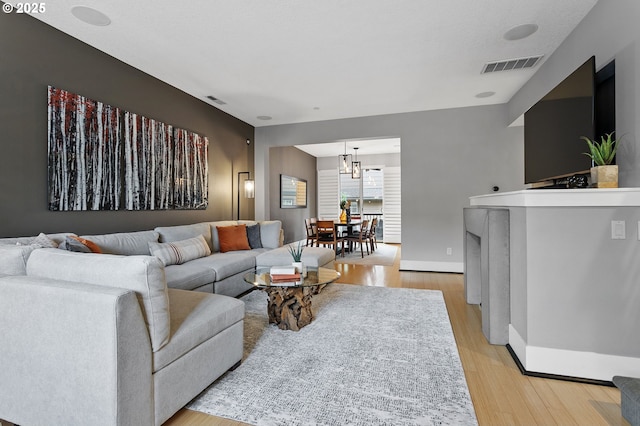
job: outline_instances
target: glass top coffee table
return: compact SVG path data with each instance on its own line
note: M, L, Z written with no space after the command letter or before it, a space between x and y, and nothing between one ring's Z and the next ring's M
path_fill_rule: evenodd
M313 321L312 304L312 296L317 294L327 285L335 281L340 277L340 273L332 269L319 267L321 268L308 268L306 277L295 283L272 283L270 277L270 268L260 268L244 275L244 280L258 288L266 291L269 296L269 300L267 308L270 323L276 324L280 329L297 331Z

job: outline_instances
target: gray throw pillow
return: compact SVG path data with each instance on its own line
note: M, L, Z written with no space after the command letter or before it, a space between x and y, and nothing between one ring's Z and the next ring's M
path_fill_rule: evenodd
M88 253L92 253L91 249L77 240L71 237L66 237L64 241L58 246L58 248L69 251L75 252Z
M254 225L246 226L246 231L249 244L252 249L263 248L261 240L260 227L259 223Z

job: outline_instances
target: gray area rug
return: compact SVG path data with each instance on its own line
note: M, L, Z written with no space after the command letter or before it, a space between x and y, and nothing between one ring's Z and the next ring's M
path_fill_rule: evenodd
M473 425L477 423L443 297L440 291L370 287L339 284L331 284L313 299L314 321L298 332L280 330L266 321L266 293L255 291L243 298L246 304L245 333L245 352L243 362L235 371L228 372L189 404L186 408L255 425Z
M367 255L366 245L363 252L365 257L362 257L359 247L352 252L346 253L344 257L340 256L336 256L335 263L361 264L366 265L376 265L389 266L393 265L397 254L397 246L382 243L378 243L376 250Z

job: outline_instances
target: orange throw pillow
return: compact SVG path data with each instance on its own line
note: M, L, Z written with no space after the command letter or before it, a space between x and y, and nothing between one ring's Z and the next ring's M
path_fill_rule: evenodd
M102 253L102 252L99 246L95 243L89 240L75 236L71 236L69 237L79 242L91 250L92 253Z
M216 227L218 233L218 237L220 245L220 252L224 253L224 252L240 250L249 250L251 249L249 245L246 230L246 225L242 224L242 225L227 226L221 227Z

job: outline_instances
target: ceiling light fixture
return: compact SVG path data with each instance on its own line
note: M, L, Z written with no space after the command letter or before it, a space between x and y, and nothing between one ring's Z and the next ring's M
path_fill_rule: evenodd
M220 99L215 97L216 96L208 95L206 98L217 104L221 105L225 105L226 103L226 102Z
M263 115L255 117L260 120L267 121L272 119L272 117L270 116Z
M539 29L538 25L529 23L531 24L524 24L516 26L507 31L504 35L503 38L509 41L514 41L523 39L535 33Z
M491 91L486 91L488 92L482 92L475 95L476 98L487 98L492 96L495 95L495 92Z
M352 179L360 179L361 175L361 162L357 160L357 152L358 148L354 146L355 157L355 161L352 161Z
M111 24L111 20L108 16L101 12L95 9L89 7L83 6L74 6L71 10L72 15L78 19L88 24L96 26L107 26Z
M352 160L352 158L351 154L347 154L346 149L347 149L346 144L346 140L344 143L345 150L344 148L344 154L341 154L338 156L339 160L339 173L342 174L351 174L351 170L350 168Z

